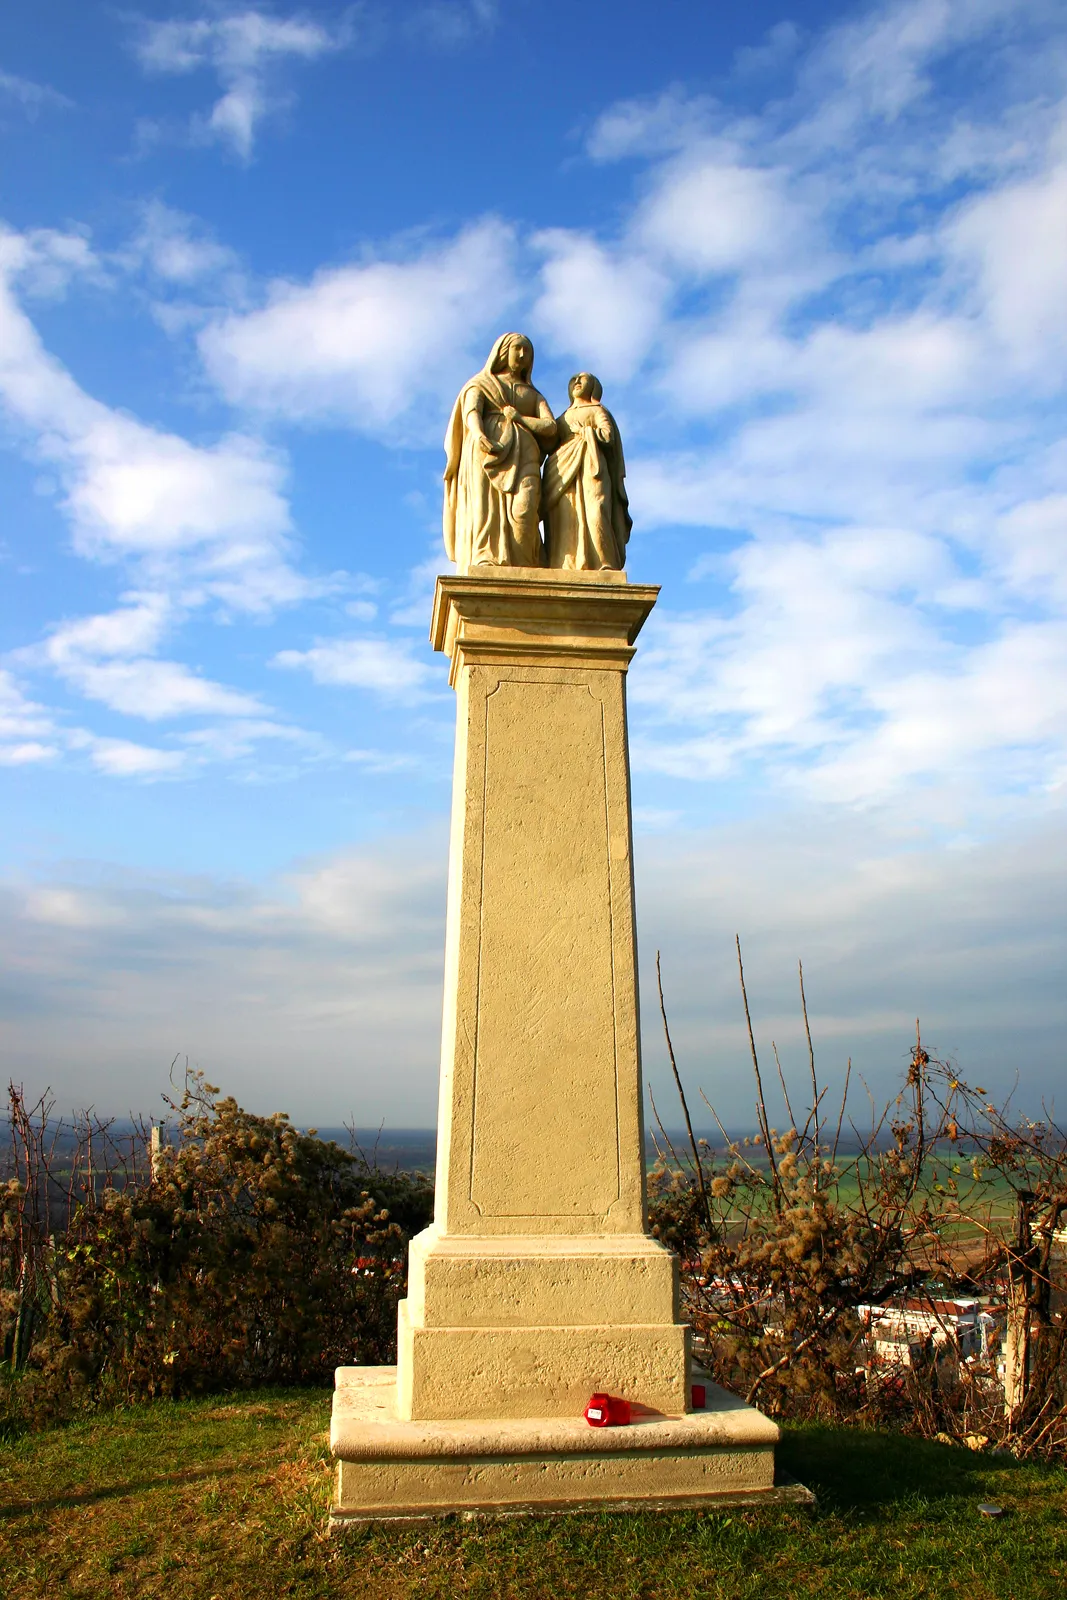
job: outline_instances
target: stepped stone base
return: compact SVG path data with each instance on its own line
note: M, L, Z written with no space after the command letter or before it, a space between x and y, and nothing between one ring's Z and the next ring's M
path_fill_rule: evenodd
M673 1509L740 1504L811 1503L811 1495L798 1485L774 1486L774 1447L780 1432L772 1421L710 1382L705 1411L671 1415L643 1410L629 1427L592 1429L581 1416L485 1421L403 1421L397 1414L396 1368L338 1368L331 1426L331 1448L338 1461L337 1494L331 1513L331 1528L357 1521L424 1518L454 1513L502 1514L621 1509Z

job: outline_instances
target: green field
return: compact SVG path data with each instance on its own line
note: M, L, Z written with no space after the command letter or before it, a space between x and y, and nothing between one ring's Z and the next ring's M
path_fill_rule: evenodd
M769 1600L959 1596L971 1600L1056 1600L1067 1591L1067 1472L895 1435L814 1428L789 1429L779 1453L782 1467L817 1491L817 1510L458 1521L352 1530L329 1539L324 1529L331 1475L325 1441L330 1397L319 1391L288 1391L205 1401L141 1406L0 1447L0 1594L13 1597L170 1597L179 1600L261 1600L267 1597L445 1597L688 1600L725 1596ZM1006 1514L990 1521L977 1511L982 1501L996 1501Z
M999 1172L984 1173L977 1181L972 1175L971 1156L964 1150L945 1146L927 1165L922 1190L929 1198L932 1211L946 1213L946 1227L941 1232L963 1248L982 1242L991 1234L1007 1235L1013 1232L1016 1213L1016 1192ZM860 1188L855 1156L843 1156L840 1161L840 1174L834 1186L834 1199L845 1209L858 1208ZM766 1177L770 1177L765 1152L749 1149L744 1151L744 1160ZM684 1137L680 1140L672 1134L672 1144L677 1155L684 1160L687 1153ZM731 1157L718 1150L715 1154L715 1168L722 1171L728 1165ZM740 1219L738 1210L727 1215ZM655 1171L655 1162L650 1162L649 1171Z

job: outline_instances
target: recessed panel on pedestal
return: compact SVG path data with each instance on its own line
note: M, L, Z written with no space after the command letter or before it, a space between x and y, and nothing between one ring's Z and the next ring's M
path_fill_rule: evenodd
M533 674L487 681L485 705L485 788L482 878L495 892L484 891L479 945L471 1199L484 1217L601 1219L620 1195L609 805L603 703L587 682Z

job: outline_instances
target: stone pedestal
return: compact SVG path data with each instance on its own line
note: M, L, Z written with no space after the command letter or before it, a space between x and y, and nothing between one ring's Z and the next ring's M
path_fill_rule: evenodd
M340 1462L335 1519L475 1508L699 1499L770 1493L775 1425L720 1392L713 1412L691 1413L688 1331L679 1320L676 1261L647 1233L625 683L635 639L659 591L628 583L624 573L487 568L437 581L432 643L449 656L458 705L448 899L435 1222L411 1244L408 1297L399 1308L398 1369L340 1369L334 1408L333 1449ZM597 1389L625 1397L642 1419L629 1428L590 1430L581 1411Z

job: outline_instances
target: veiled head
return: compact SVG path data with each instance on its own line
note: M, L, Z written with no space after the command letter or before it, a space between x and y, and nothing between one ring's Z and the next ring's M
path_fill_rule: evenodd
M532 342L526 335L516 332L510 332L501 336L496 342L491 353L488 365L490 372L501 374L506 373L529 383L531 377L534 355Z
M598 402L602 399L603 391L601 383L593 374L586 372L581 372L572 376L568 384L568 393L571 400L575 399Z

